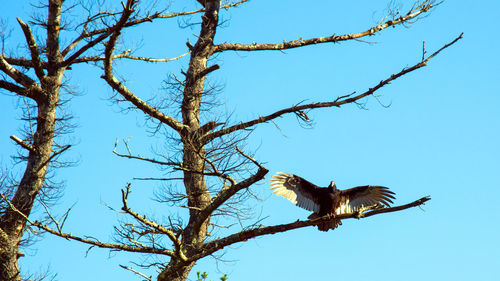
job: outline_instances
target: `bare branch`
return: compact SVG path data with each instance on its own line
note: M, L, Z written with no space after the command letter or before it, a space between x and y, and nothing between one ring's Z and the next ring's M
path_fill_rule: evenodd
M40 80L41 81L44 77L45 75L42 68L42 64L37 44L30 27L19 18L17 18L17 20L21 27L25 36L31 55L32 60L32 64L35 71L35 73Z
M61 154L71 147L71 145L65 145L63 148L58 151L54 152L40 167L39 169L42 169L46 165L52 161L53 159Z
M33 67L33 63L32 60L24 58L23 57L19 58L9 57L4 55L4 59L11 65L20 66L27 68L31 68ZM42 60L42 68L45 69L49 66L48 65L47 62L43 62Z
M25 74L19 71L13 67L4 59L3 55L0 55L0 70L6 74L10 77L15 81L25 87L27 90L23 92L25 96L34 99L42 92L42 90L39 84L35 82L35 81ZM7 81L3 86L8 86ZM20 88L15 88L18 90ZM15 92L18 93L18 91Z
M4 80L0 80L0 88L2 88L14 93L27 97L28 94L26 89L15 84Z
M181 12L166 14L159 12L137 19L127 22L123 24L122 28L126 28L138 25L139 24L147 22L151 22L156 19L166 19L183 16L196 14L205 12L205 8L186 12ZM73 49L83 40L87 38L101 34L109 34L104 37L109 36L110 27L99 29L88 32L84 29L84 31L67 46L62 52L63 56L67 54ZM227 4L221 7L228 9L239 5L249 0L243 0L232 4ZM101 36L98 37L101 38Z
M452 41L449 43L445 45L435 52L428 57L422 62L426 63L431 59L440 53L440 52L454 44L459 40L463 38L463 33L464 35L463 31L461 34Z
M144 161L156 164L168 166L181 166L181 164L176 162L170 162L160 161L155 159L147 158L145 157L132 155L129 147L128 146L128 142L124 141L126 148L129 154L122 154L116 151L117 146L118 142L118 139L117 139L114 146L113 153L118 156L121 157L138 160Z
M185 178L161 178L145 177L134 177L133 180L142 180L147 181L145 180L158 181L168 181L179 180L181 181Z
M187 52L185 53L180 55L172 58L155 58L145 57L126 55L114 57L115 58L123 58L133 60L137 60L149 62L168 62L177 60L189 54L191 52Z
M404 23L417 18L421 14L428 12L431 8L437 6L432 4L432 1L427 0L420 5L412 9L404 16L390 20L359 33L354 34L334 35L327 37L321 37L306 39L301 39L301 38L294 40L277 44L256 44L258 43L250 44L227 43L216 45L213 52L221 52L230 50L235 51L250 51L273 50L282 50L324 43L333 43L350 40L357 39L368 36L371 36L389 27Z
M27 68L32 67L32 61L28 59L22 58L16 58L10 57L3 55L3 57L7 63L8 62L11 65L13 65L25 67ZM46 64L45 63L44 68L46 68Z
M218 170L217 167L214 162L209 159L210 158L206 157L206 153L202 153L198 151L197 153L199 156L201 158L210 166L211 170L207 168L206 169L210 172L203 172L199 171L204 175L215 176L223 179L229 181L232 185L236 184L236 181L230 176ZM191 171L196 173L198 172L196 171Z
M404 68L400 72L393 74L388 78L379 82L377 85L361 94L353 96L351 95L340 96L333 101L327 102L320 102L294 106L280 110L268 115L259 117L259 118L228 127L205 135L201 140L206 143L220 136L251 127L261 123L264 123L282 116L283 115L290 113L300 114L300 112L306 109L311 109L329 107L339 107L346 104L354 103L363 98L372 94L381 88L389 84L394 80L427 65L428 61L437 55L441 51L455 43L463 37L463 33L462 33L452 41L441 48L425 59L414 65L408 68Z
M223 125L224 123L212 121L209 121L198 129L198 133L199 135L203 135L219 126Z
M142 61L149 62L169 62L177 60L189 54L189 52L187 52L181 55L171 58L153 58L147 57L133 56L129 55L130 51L129 49L121 54L115 55L113 55L112 59L126 59ZM103 61L107 58L100 56L86 56L88 57L83 57L75 59L72 64L80 63L95 62L99 61Z
M134 269L123 265L118 265L124 269L128 270L144 278L149 281L153 280L152 279L152 278L150 275L149 277L142 273Z
M244 153L241 149L236 146L235 148L238 152L239 153L244 157L248 159L258 167L261 169L267 170L262 165L252 157Z
M212 200L209 205L202 209L196 218L196 222L194 224L194 229L198 229L205 220L218 208L225 202L240 190L247 188L257 182L263 179L268 172L268 170L263 167L259 164L259 168L257 172L248 178L236 184L224 187Z
M206 68L202 71L199 73L195 79L197 79L207 75L212 72L220 68L221 67L217 64L215 64L211 66L207 68Z
M358 217L363 218L368 217L379 214L393 212L404 210L409 208L416 207L423 205L428 201L431 200L431 196L425 196L413 202L404 205L396 206L388 208L379 208L374 210L367 213L359 214L357 214Z
M189 52L180 55L172 58L156 58L136 56L129 55L132 50L127 50L122 53L113 55L112 59L126 59L142 61L151 62L169 62L177 60L189 54ZM20 66L28 68L33 68L33 61L22 58L18 58L6 57L4 55L4 59L10 64ZM93 62L104 61L106 58L103 56L86 56L82 57L73 58L71 62L67 64L72 64ZM45 62L41 62L41 68L46 69L49 65Z
M36 152L32 145L28 144L16 136L14 135L10 136L10 138L17 143L17 144L31 152L36 153Z
M47 232L56 236L64 238L68 240L73 240L81 242L89 245L96 246L100 248L105 248L110 249L121 250L129 252L148 253L158 254L170 256L175 256L174 252L170 250L154 248L152 247L138 247L122 244L117 244L101 242L95 238L94 240L80 237L72 234L54 230L48 226L41 223L37 221L32 221L24 214L15 207L4 195L0 193L0 198L7 203L10 209L17 213L21 216L31 225Z
M77 58L89 49L93 47L107 38L111 35L114 30L115 27L111 28L109 28L107 32L102 34L98 37L93 40L92 40L83 46L77 51L64 61L63 66L68 66L74 62Z
M172 230L169 229L152 221L148 220L143 216L140 215L129 208L127 204L128 195L130 194L130 182L123 191L122 189L122 203L123 205L122 210L133 217L138 221L148 226L153 228L161 233L166 234L173 243L175 247L175 253L181 260L186 261L187 259L183 252L181 242Z
M66 66L75 63L102 61L106 59L106 57L94 56L79 58L83 53L108 37L118 28L117 24L111 27L107 28L105 32L95 39L89 42L77 51L67 59L65 60L64 65ZM127 55L131 52L128 50L123 53L112 57L113 59L124 58L134 60L138 60L150 62L167 62L176 60L188 54L189 52L183 54L173 58L152 58Z
M101 77L116 91L146 114L169 126L175 130L180 132L187 127L181 123L176 119L165 114L155 108L139 98L134 94L124 85L114 77L112 66L112 54L117 40L120 35L122 29L133 11L133 7L134 1L129 0L124 10L120 19L117 23L113 33L106 45L104 65L105 75Z
M122 15L119 21L114 25L110 27L103 29L98 37L88 42L63 62L64 66L67 66L73 63L74 60L78 58L78 57L89 49L93 47L107 38L117 30L122 29L129 19L134 10L133 11L133 6L136 4L137 0L127 0L127 4L125 5L122 4L123 8ZM85 37L80 38L80 37L71 44L64 50L63 49L63 54L67 54L67 52L76 46L80 40Z
M332 217L326 216L311 220L301 221L299 220L293 223L263 227L259 227L239 232L226 237L209 242L205 244L197 255L189 257L189 260L196 260L211 254L230 245L250 239L265 235L280 233L295 229L316 225L323 221L348 219L353 218L361 218L368 217L379 214L399 211L423 205L426 202L430 200L430 196L426 196L408 204L387 208L376 209L367 213L361 214L358 212L349 214L345 214Z

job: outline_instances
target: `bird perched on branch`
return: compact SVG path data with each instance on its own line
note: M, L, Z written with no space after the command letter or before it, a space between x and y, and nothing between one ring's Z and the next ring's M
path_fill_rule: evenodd
M279 172L271 178L271 190L273 190L273 194L283 197L300 207L313 212L308 218L313 219L328 215L332 216L337 215L352 213L385 206L389 207L395 194L386 187L382 186L359 186L344 190L337 189L335 182L331 181L330 185L325 188L317 186L299 176ZM340 220L331 219L333 220L320 222L317 226L320 231L327 231L330 229L334 229L341 223Z

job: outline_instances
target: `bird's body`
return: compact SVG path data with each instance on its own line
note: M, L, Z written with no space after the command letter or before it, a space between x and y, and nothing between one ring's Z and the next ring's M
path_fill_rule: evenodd
M337 189L333 180L327 188L319 187L304 179L298 176L280 172L271 178L271 188L274 194L284 197L300 207L313 212L309 217L311 219L328 215L337 215L351 213L362 210L364 208L378 206L389 206L395 194L386 187L380 186L360 186L344 190ZM340 221L335 220L318 223L318 230L325 231L336 228Z

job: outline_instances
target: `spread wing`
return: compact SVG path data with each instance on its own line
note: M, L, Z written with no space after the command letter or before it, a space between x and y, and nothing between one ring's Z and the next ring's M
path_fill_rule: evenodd
M377 204L389 207L391 203L393 203L392 199L396 199L394 198L395 193L391 191L386 187L382 186L370 186L360 186L345 190L340 191L341 201L339 208L336 211L337 214L347 213L351 213L358 210L363 207L367 207L372 206Z
M298 176L281 172L279 172L271 178L271 190L273 190L273 194L284 197L290 201L298 206L307 210L315 212L319 212L320 207L319 203L318 198L321 188Z

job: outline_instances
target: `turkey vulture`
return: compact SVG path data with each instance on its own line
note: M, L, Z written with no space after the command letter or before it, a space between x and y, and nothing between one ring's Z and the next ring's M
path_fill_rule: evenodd
M275 190L272 193L283 197L300 207L313 212L309 217L309 219L317 218L326 215L337 215L355 212L367 207L384 206L390 206L395 193L383 186L359 186L344 190L338 190L333 180L327 188L319 187L304 179L298 176L281 172L278 172L271 180L271 190ZM327 231L330 229L335 229L341 222L336 220L319 223L317 228L321 231Z

